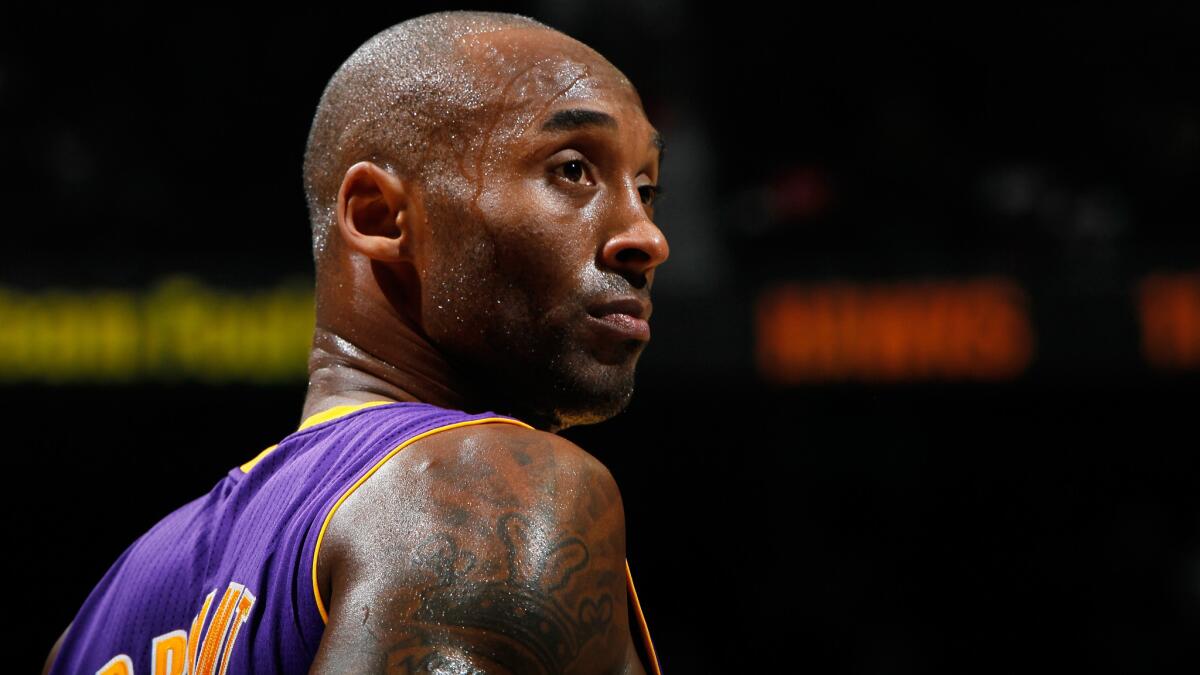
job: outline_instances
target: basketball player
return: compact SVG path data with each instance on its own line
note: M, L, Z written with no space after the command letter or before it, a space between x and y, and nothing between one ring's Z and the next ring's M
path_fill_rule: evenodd
M229 474L208 494L168 516L128 549L96 587L50 656L51 672L99 674L320 673L641 673L657 669L650 647L643 665L629 616L640 617L626 567L622 501L611 476L596 459L554 433L571 425L599 422L621 411L632 394L635 365L649 337L650 293L655 268L668 258L667 242L652 220L662 145L628 79L588 46L524 17L489 13L443 13L412 19L372 38L344 63L325 89L310 135L304 166L317 270L317 321L302 428ZM269 170L270 157L246 157L245 171Z

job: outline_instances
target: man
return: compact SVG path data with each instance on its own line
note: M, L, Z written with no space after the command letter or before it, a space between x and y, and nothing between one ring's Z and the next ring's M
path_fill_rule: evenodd
M87 601L49 659L55 673L220 673L231 672L644 673L628 618L623 512L617 486L600 462L553 432L616 415L631 398L635 364L649 337L650 293L655 268L668 257L667 242L652 220L662 146L627 78L587 46L522 16L453 12L419 17L382 32L360 47L332 78L322 98L309 139L304 168L317 271L317 322L302 429L229 474L212 492L166 518L125 552Z

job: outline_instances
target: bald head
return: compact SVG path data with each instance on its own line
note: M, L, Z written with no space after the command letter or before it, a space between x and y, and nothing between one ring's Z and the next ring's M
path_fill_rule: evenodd
M456 11L431 14L411 19L376 34L345 61L326 86L309 135L304 164L304 181L313 233L314 256L319 267L334 226L337 194L347 168L361 160L373 161L399 176L425 183L449 170L456 139L478 126L472 123L488 102L481 96L469 64L476 59L462 50L463 38L513 28L552 29L530 18L512 14Z
M331 352L362 350L355 358L379 361L416 382L432 381L431 391L458 391L498 409L517 410L551 428L607 418L623 407L632 393L633 369L648 337L649 293L654 268L667 258L665 239L652 221L662 144L631 81L600 54L577 40L524 17L489 13L441 13L410 20L372 37L342 65L325 90L310 135L304 171L314 233L318 332L339 338L325 343ZM624 324L598 318L616 312L629 318Z

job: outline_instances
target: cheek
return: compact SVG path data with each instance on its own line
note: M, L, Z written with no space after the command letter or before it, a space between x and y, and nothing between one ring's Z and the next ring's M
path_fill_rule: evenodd
M561 192L546 184L544 179L512 183L504 194L489 195L489 199L481 200L481 205L488 215L486 232L490 247L494 251L497 273L512 283L539 297L570 292L579 285L579 276L587 266L591 265L595 247L584 234L590 221L586 204L573 203Z
M435 246L425 276L422 314L429 336L464 349L499 347L499 343L511 343L508 348L530 349L577 320L585 310L585 300L604 288L604 280L595 263L596 245L584 233L590 232L594 205L571 200L569 194L541 181L530 179L523 183L510 181L504 188L482 191L478 199L456 202L462 207L438 214Z
M427 210L429 226L425 243L421 247L419 270L422 326L432 338L441 339L464 331L488 307L481 303L490 295L496 254L479 224L471 218L469 209L459 208L454 200L431 202Z
M491 252L477 242L464 242L459 246L438 246L434 253L435 259L429 266L423 279L422 298L422 313L423 323L430 335L437 338L463 331L488 308L477 304L488 294L483 289L490 283L485 273L490 265Z
M438 341L473 349L495 340L497 335L517 335L528 332L554 304L546 291L560 284L543 265L547 257L533 253L536 242L522 237L498 237L490 230L476 223L456 236L449 236L437 245L424 278L422 317L427 332Z
M570 319L578 284L577 275L561 256L557 255L536 239L521 237L497 242L495 265L495 284L487 295L493 306L489 307L494 331L501 331L520 342L531 344L541 342L549 328Z

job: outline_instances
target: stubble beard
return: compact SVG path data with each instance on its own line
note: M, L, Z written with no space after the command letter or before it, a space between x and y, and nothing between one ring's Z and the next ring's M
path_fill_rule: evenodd
M634 392L634 374L638 353L615 363L607 363L598 358L583 338L583 323L589 320L582 297L547 310L527 304L528 295L515 288L501 285L504 290L498 297L478 294L474 300L452 288L443 288L442 294L457 296L450 303L443 300L442 307L456 306L452 315L439 317L443 327L439 347L460 372L474 382L483 404L493 411L511 414L537 427L553 430L605 421L626 409ZM496 288L495 279L482 278L472 285L479 289ZM449 283L455 286L466 276L453 274Z
M489 324L487 342L493 358L490 363L476 363L477 372L486 376L491 400L496 408L505 409L536 426L557 431L568 427L602 422L622 412L628 405L633 395L635 355L629 362L612 365L601 363L577 337L570 324L544 322L535 319L514 324L502 321Z
M553 380L553 402L552 415L559 428L599 423L620 414L628 405L634 392L634 365L601 365L585 353L582 358L591 362L576 368L565 359L551 359L550 369Z
M574 298L551 307L540 307L529 299L538 294L527 289L538 286L536 280L508 278L498 261L495 243L480 235L483 225L447 201L432 207L431 214L460 235L456 241L439 241L438 256L442 262L430 282L432 308L442 314L434 318L441 327L441 340L434 342L463 375L475 383L482 399L478 402L496 412L507 412L538 427L557 431L572 426L598 423L619 414L628 406L634 391L634 372L639 353L615 363L605 363L592 352L581 335L588 316L584 308L589 297L625 294L629 287L615 275L608 275L596 269L588 269Z

